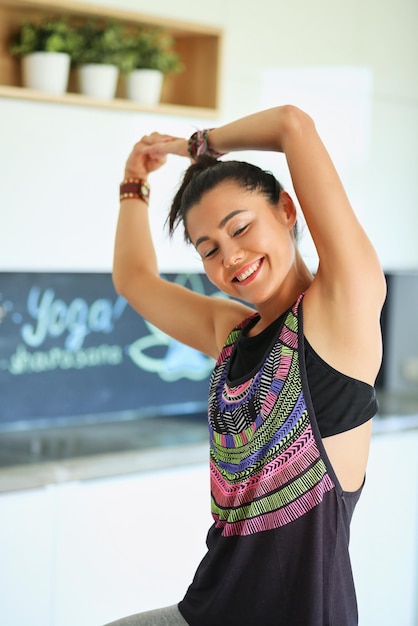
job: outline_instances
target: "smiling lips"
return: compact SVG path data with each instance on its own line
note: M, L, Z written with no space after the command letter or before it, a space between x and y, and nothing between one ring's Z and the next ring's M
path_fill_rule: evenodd
M235 281L242 282L244 281L253 275L260 267L262 263L262 259L258 259L258 260L249 266L248 265L247 269L239 274L236 274L233 279Z

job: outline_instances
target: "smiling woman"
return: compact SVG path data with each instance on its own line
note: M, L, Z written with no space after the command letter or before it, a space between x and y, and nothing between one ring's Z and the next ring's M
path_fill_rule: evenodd
M348 546L350 519L361 493L368 456L372 418L378 409L373 387L382 355L379 318L385 295L385 283L378 259L352 208L337 173L310 117L294 106L281 106L259 112L216 129L195 132L190 140L153 133L138 141L127 161L121 191L121 206L116 239L113 277L116 288L139 313L164 332L216 359L209 387L208 413L210 442L211 504L213 523L207 538L208 551L179 606L121 619L117 624L188 624L192 626L212 626L223 622L236 626L301 626L355 626L359 621ZM168 219L171 232L182 223L186 240L197 248L209 280L232 298L210 298L166 282L159 275L147 214L148 195L141 192L149 174L164 164L168 153L193 159L176 196ZM284 152L294 187L321 262L313 278L297 248L295 203L272 174L247 163L218 159L227 151L246 149ZM186 521L193 513L183 497L186 486L179 485L179 515ZM124 194L129 183L131 196Z
M241 180L235 177L216 184L214 188L206 191L199 201L188 210L186 219L187 231L202 258L205 271L212 282L220 289L229 295L251 303L261 312L260 306L264 313L258 329L277 318L277 304L271 298L277 288L282 287L295 279L299 285L300 293L311 283L312 277L299 255L293 234L293 230L296 220L296 209L288 194L281 189L275 202L265 196L263 192L244 188ZM224 169L227 175L229 162Z

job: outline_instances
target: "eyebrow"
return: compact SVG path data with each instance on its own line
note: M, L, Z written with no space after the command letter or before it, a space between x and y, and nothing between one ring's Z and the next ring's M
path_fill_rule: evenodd
M226 215L221 221L218 226L219 230L220 229L224 228L230 219L231 219L236 215L245 212L245 209L237 209ZM206 241L210 240L208 236L203 236L198 238L195 244L195 248L198 248L199 245L205 241Z

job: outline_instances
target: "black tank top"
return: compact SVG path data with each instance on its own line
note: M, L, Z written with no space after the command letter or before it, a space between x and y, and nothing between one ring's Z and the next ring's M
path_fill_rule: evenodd
M374 388L370 385L339 372L326 363L314 350L305 338L305 359L308 381L312 402L321 436L326 437L341 433L363 424L375 415L378 409L378 405ZM283 324L285 315L283 314L257 335L248 337L248 332L259 320L258 315L251 319L240 335L234 350L228 377L231 384L236 385L242 382L259 370L271 348Z
M207 536L207 551L179 608L189 626L212 626L222 624L230 626L358 626L357 606L349 553L350 521L361 491L349 492L343 491L324 448L311 401L305 366L302 303L301 297L288 312L279 332L274 337L262 366L239 385L231 386L228 379L235 348L247 320L233 329L227 338L213 370L208 391L212 525ZM183 517L193 521L193 511L183 510Z

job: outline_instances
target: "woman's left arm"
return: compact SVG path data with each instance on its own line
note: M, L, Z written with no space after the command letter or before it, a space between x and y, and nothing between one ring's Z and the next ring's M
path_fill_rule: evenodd
M386 292L386 283L376 252L356 216L338 174L310 116L294 106L286 105L264 110L211 130L208 137L210 147L216 151L257 150L283 152L286 157L294 188L319 256L319 268L305 298L305 330L328 361L353 376L371 381L378 370L381 358L381 345L379 319ZM155 148L182 155L187 154L187 141L178 140ZM364 362L364 352L371 355L369 364ZM324 332L324 319L328 320L328 330ZM340 361L340 354L344 354L343 362Z
M319 267L311 287L305 297L305 332L329 363L355 377L373 383L381 362L380 314L386 293L386 283L376 252L356 216L332 161L310 117L298 108L287 105L260 112L214 130L209 135L210 147L220 151L250 149L281 151L285 154L295 191L319 256ZM324 319L328 328L324 331Z
M374 298L381 302L384 294L384 281L379 261L371 243L355 215L338 174L310 116L291 104L261 111L211 130L208 137L211 148L222 153L239 150L257 150L283 152L286 157L294 188L319 256L321 281L328 284L328 289L332 291L339 288L343 282L346 286L352 284L357 289L364 289L366 297ZM187 140L173 137L174 141L149 148L187 156Z
M222 151L249 149L281 151L285 154L295 191L320 259L321 280L329 283L329 290L336 290L343 282L346 286L353 282L356 289L362 286L366 297L376 297L380 304L384 295L384 281L379 261L371 243L356 217L337 172L311 118L297 107L286 105L259 112L222 127L212 130L209 137L211 148Z

